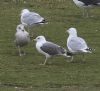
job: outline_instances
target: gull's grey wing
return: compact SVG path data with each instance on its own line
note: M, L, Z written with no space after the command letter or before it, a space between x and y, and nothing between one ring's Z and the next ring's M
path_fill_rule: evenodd
M51 42L47 42L45 43L40 47L42 51L43 51L50 55L57 55L64 54L65 53L65 49Z
M75 51L76 51L87 48L87 45L85 41L83 41L85 40L79 37L74 37L72 38L71 38L67 44L68 47Z
M36 24L37 24L43 20L45 19L38 14L33 12L31 12L26 14L22 17L22 22L23 22L30 26Z

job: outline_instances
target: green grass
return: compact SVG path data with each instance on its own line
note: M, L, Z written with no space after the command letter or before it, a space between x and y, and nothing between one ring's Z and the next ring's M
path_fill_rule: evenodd
M96 8L92 10L92 12L94 16L93 18L83 18L82 15L81 9L75 6L75 4L71 1L73 0L28 0L26 1L30 1L25 4L22 3L16 4L10 0L0 0L0 91L99 91L100 87L100 12L99 8ZM81 60L82 57L80 55L75 57L74 63L65 62L70 59L66 59L63 57L55 57L51 59L48 60L47 65L43 66L39 65L39 64L44 62L44 56L40 54L36 51L35 44L36 43L32 42L27 46L25 48L27 55L25 56L19 57L17 48L16 47L14 43L14 36L16 31L16 27L20 22L20 13L23 8L27 8L31 10L33 10L40 13L41 15L47 19L49 23L46 25L41 26L30 29L33 31L34 38L39 35L43 35L45 36L47 40L52 41L66 48L66 40L68 36L65 32L68 28L72 27L76 27L78 30L78 34L86 40L89 46L95 49L95 51L91 54L86 55L86 60L84 64Z

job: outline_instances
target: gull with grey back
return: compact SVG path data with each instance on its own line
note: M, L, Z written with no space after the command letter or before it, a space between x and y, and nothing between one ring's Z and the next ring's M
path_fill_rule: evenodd
M80 37L77 36L77 32L76 28L69 28L67 31L69 35L67 39L67 47L69 51L72 55L71 61L73 61L73 55L76 54L83 54L83 61L84 59L84 54L87 53L93 53L91 51L92 49L88 47L88 46L84 39Z
M74 3L79 7L83 9L83 16L89 17L89 9L97 6L100 6L100 0L73 0Z
M67 57L68 57L66 53L67 53L66 49L65 49L62 47L54 43L47 41L46 40L44 36L39 36L34 39L36 42L36 48L38 51L40 53L44 55L45 55L46 58L43 64L44 66L46 63L47 59L53 56L57 55L61 55Z
M24 53L22 53L21 48L22 47L23 47L29 43L30 41L30 37L28 32L26 31L25 30L24 25L20 24L18 25L17 26L16 30L17 30L15 34L15 42L17 47L18 47L20 57L21 56L26 54Z
M21 22L24 26L28 27L28 33L29 31L29 27L31 27L37 25L46 24L47 23L44 18L37 13L35 12L31 12L27 9L23 9L21 12Z

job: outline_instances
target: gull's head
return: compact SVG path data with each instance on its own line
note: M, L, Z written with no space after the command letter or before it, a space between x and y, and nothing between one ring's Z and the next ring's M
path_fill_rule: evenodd
M19 26L18 24L16 30L19 31L25 31L24 25L23 24L19 24Z
M73 35L77 35L77 31L76 28L70 28L67 30L68 34Z
M34 41L39 42L46 42L46 40L44 36L39 36L35 38Z
M27 13L31 12L27 9L24 9L21 11L21 15Z

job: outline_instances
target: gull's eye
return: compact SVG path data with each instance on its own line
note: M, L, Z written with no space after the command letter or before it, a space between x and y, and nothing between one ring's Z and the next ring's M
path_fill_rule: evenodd
M36 38L39 40L40 38L41 37Z
M21 29L21 27L18 27L18 29Z

